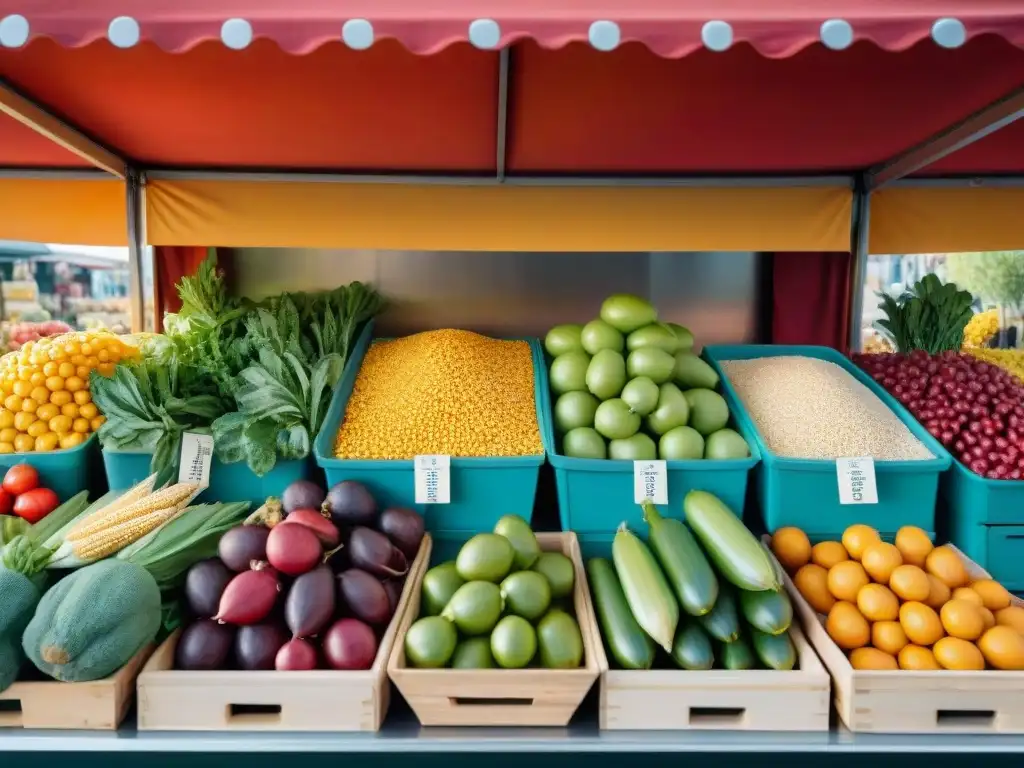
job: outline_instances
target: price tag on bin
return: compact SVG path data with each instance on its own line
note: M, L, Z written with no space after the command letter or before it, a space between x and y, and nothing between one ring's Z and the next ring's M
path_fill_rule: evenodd
M841 504L878 504L878 497L874 464L872 457L858 457L854 458L840 458L836 460L838 480L839 498Z
M211 435L188 432L183 432L181 438L180 461L178 483L196 483L203 489L208 488L213 454L214 441Z
M446 455L421 455L414 458L415 503L419 504L451 504L450 491L450 457Z
M644 460L642 461L634 461L634 503L640 503L646 499L651 499L655 505L668 505L667 473L666 460Z

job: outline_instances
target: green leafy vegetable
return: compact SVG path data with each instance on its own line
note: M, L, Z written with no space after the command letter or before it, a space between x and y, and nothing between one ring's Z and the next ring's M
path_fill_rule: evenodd
M875 324L877 329L891 341L898 352L907 353L919 349L934 355L948 350L959 351L963 343L964 331L973 314L973 296L968 292L959 289L955 283L942 283L934 274L928 274L897 298L881 293L882 302L879 306L886 316Z

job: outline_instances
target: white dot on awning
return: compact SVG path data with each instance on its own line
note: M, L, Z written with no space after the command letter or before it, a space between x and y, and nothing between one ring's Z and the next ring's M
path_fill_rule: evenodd
M724 21L716 20L704 23L701 33L702 41L706 48L713 51L720 52L727 50L731 45L733 41L733 31L731 25Z
M933 24L931 32L932 37L936 44L942 47L950 49L962 46L966 41L966 30L964 25L959 19L948 17L939 19Z
M607 20L601 20L591 23L589 30L589 40L592 46L597 50L606 52L614 50L620 44L621 36L619 27L615 22Z
M115 46L123 49L135 46L139 41L141 36L139 23L134 18L126 16L122 16L116 18L109 23L107 36L110 42Z
M225 46L234 50L241 50L246 48L252 43L253 37L253 30L251 25L247 20L239 18L233 18L224 22L221 29L221 39Z
M820 30L820 38L824 46L832 50L843 50L849 47L853 42L853 29L850 23L842 19L830 19L822 23Z
M27 42L30 30L28 21L24 16L15 14L4 17L0 22L0 46L8 48L18 48L22 46Z
M477 19L470 23L468 33L471 44L480 49L493 49L499 44L501 35L500 28L497 22L491 19Z
M350 48L356 50L365 50L371 47L374 42L374 30L371 22L365 19L350 19L344 23L342 30L342 38L344 43Z

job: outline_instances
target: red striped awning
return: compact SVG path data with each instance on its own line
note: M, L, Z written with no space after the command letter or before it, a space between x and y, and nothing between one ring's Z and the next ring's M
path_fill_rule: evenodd
M453 44L467 41L482 49L495 49L529 38L546 48L559 48L573 42L587 42L601 50L611 50L626 42L640 42L660 56L677 58L702 48L721 50L746 42L765 57L786 58L817 42L839 51L858 41L870 41L886 50L901 51L929 37L943 47L956 48L975 36L999 35L1016 45L1024 45L1024 13L1014 0L837 0L828 3L792 0L767 3L762 0L593 0L450 0L438 4L419 0L296 0L285 3L267 0L0 0L0 45L17 48L34 38L49 37L70 48L106 39L119 47L130 47L145 39L168 51L181 52L208 41L221 41L233 48L244 48L257 39L270 39L288 53L305 53L339 40L359 50L379 40L394 39L416 54L433 54Z

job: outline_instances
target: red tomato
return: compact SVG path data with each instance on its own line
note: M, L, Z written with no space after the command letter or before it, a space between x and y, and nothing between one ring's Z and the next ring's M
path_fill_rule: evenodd
M20 463L10 468L5 475L2 482L2 488L14 497L33 490L39 487L40 481L37 469L26 463Z
M14 498L11 494L0 488L0 515L5 514L10 514L12 511Z
M56 508L59 504L59 500L55 492L46 488L37 488L19 495L15 500L13 509L14 514L33 524L42 519Z

